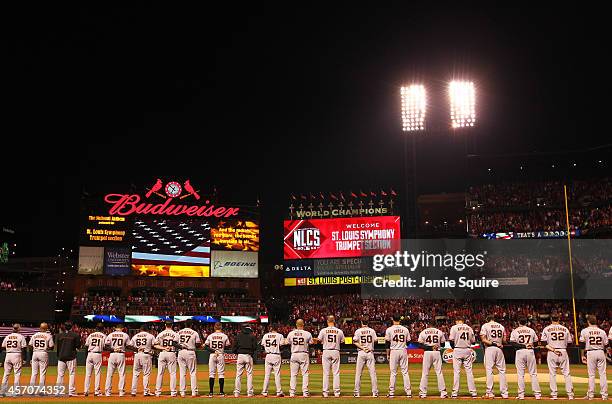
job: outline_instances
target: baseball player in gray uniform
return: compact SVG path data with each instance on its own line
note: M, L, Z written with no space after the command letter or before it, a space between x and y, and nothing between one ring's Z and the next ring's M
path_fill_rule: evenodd
M430 370L433 367L437 377L438 389L440 393L440 398L447 398L448 396L446 389L445 382L442 372L442 358L439 349L446 341L444 333L437 328L427 327L418 335L418 343L422 346L424 350L422 374L420 384L419 398L425 398L427 395L428 378Z
M596 373L599 373L600 389L600 393L603 400L607 400L608 396L606 368L606 360L605 349L608 344L608 337L603 329L598 327L596 317L592 315L587 316L588 327L581 331L579 341L583 343L586 354L586 358L588 373L588 390L586 399L590 399L594 398L595 392L595 381Z
M549 370L551 399L557 399L558 392L556 379L557 369L560 369L565 379L565 387L569 400L574 398L572 379L570 375L570 369L569 360L567 352L567 346L571 341L571 336L569 330L564 326L559 323L559 317L555 312L551 316L551 324L544 328L540 339L548 351L547 356L547 362Z
M329 393L329 377L331 372L333 375L333 388L335 397L340 397L340 346L344 341L345 337L342 331L335 326L335 318L332 314L327 317L327 327L322 329L319 333L315 343L321 343L323 348L322 359L323 374L322 393L323 397L328 397Z
M361 378L364 366L367 366L371 381L372 397L378 397L379 392L378 391L377 376L375 366L374 347L377 340L377 336L375 331L369 327L366 319L361 319L361 327L356 330L353 337L353 344L357 347L358 351L356 365L354 396L359 398L360 392Z
M449 333L449 342L453 350L453 369L454 373L453 380L453 388L451 398L457 398L459 392L461 367L464 367L467 380L468 390L473 398L477 398L477 393L472 369L473 363L473 353L471 346L475 341L475 336L472 328L464 323L463 318L457 318Z
M84 385L84 396L89 396L90 383L92 372L94 373L94 396L102 396L100 386L102 359L102 353L106 339L106 335L102 332L104 329L103 323L98 323L96 331L88 335L85 343L88 353L86 359L86 369Z
M508 398L508 386L506 378L506 367L505 358L502 349L501 349L506 342L505 328L500 324L496 322L492 314L487 317L487 323L483 324L480 331L480 338L485 347L485 353L484 360L486 375L486 392L484 398L494 398L493 385L494 383L493 368L497 368L499 376L499 385L502 398Z
M122 397L125 395L125 357L126 347L129 345L130 341L129 335L124 332L122 325L116 325L115 330L108 335L105 340L105 344L111 352L108 359L105 389L105 396L111 397L113 373L117 370L119 377L118 390L119 388L119 396Z
M185 396L186 384L186 375L188 370L190 377L191 396L195 398L198 394L197 377L197 371L196 348L201 347L202 342L199 333L191 328L192 324L192 321L187 321L184 328L178 331L180 348L178 353L179 379L179 392L182 398Z
M411 386L408 370L408 365L407 344L410 340L410 334L408 329L400 324L401 316L395 314L392 319L393 325L386 329L385 335L387 359L390 367L390 376L388 397L394 397L396 384L397 368L399 367L403 376L404 389L407 397L412 397Z
M144 396L152 396L149 387L149 381L152 368L152 362L153 346L155 342L155 337L148 332L148 326L144 324L140 327L140 331L133 336L130 342L130 345L135 352L134 357L134 361L132 375L131 396L135 397L137 393L138 379L141 373L143 375L142 379Z
M158 370L156 382L155 396L157 397L161 396L163 377L166 370L167 370L170 376L170 393L171 397L177 397L176 375L177 359L176 352L179 341L179 336L172 328L173 324L170 320L165 323L165 329L158 334L155 340L154 348L155 348L161 351L158 358Z
M309 353L309 347L313 340L312 334L304 329L304 322L301 318L296 321L296 329L289 332L286 339L291 348L290 369L290 397L294 397L297 385L297 376L299 371L301 371L302 377L302 392L304 397L309 397L309 366L310 362Z
M13 324L13 332L7 335L2 342L2 348L6 349L6 354L4 362L4 371L0 393L6 393L8 386L8 382L11 371L14 373L14 386L19 388L22 365L25 351L27 346L26 339L19 333L20 329L20 324Z
M220 395L224 397L224 379L225 361L224 357L225 349L230 346L230 342L228 336L222 332L222 324L218 322L214 326L214 332L207 336L204 345L205 349L210 352L209 361L209 397L213 396L215 376L215 372L219 379Z
M38 385L42 387L45 386L46 374L49 361L48 351L54 347L53 337L52 336L48 329L48 324L44 322L40 324L40 331L36 333L30 338L29 345L32 348L31 371L30 385L35 386L37 377L40 380Z
M519 320L519 327L513 330L510 337L510 341L517 349L515 359L515 365L517 369L518 385L518 395L517 399L522 400L525 398L525 369L530 373L532 388L536 399L541 399L541 394L537 374L536 361L534 351L534 347L539 340L534 330L526 325L527 321L524 317Z
M286 344L284 337L276 331L276 326L272 324L269 328L269 332L264 335L260 343L262 346L266 354L265 359L265 372L262 390L262 396L268 396L268 388L271 374L274 373L276 392L276 397L284 397L281 384L280 369L281 371L281 353L280 349L283 344Z

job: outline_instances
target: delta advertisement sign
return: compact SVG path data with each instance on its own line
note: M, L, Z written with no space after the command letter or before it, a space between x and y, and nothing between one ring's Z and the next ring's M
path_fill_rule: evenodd
M400 216L380 216L376 217L365 217L303 220L284 220L284 259L290 259L332 258L369 256L392 253L398 250L400 245Z

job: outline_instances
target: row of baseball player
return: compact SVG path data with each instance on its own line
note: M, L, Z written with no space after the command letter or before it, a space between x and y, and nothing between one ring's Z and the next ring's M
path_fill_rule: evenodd
M192 396L198 395L195 348L202 346L209 351L209 396L213 395L215 374L219 380L220 394L224 395L225 352L230 346L229 338L222 331L220 322L215 325L215 330L202 344L199 334L187 325L177 332L172 330L172 323L167 323L165 329L155 337L147 331L145 326L131 338L118 325L115 331L107 335L97 331L89 335L85 344L88 350L84 394L89 395L91 377L94 376L94 395L101 395L100 380L103 350L110 350L106 379L105 394L110 396L114 371L119 372L119 396L125 395L125 350L135 351L131 393L135 396L139 377L142 373L144 395L151 395L149 384L154 350L159 350L155 395L160 395L163 377L166 370L170 373L170 395L177 396L176 369L178 363L180 378L179 394L185 396L187 374L189 374ZM236 338L230 352L238 353L234 395L239 397L241 390L241 375L247 373L247 396L253 396L253 356L259 343L265 352L265 376L261 394L267 397L270 378L274 376L277 396L283 396L280 376L281 362L281 346L289 344L291 351L289 396L296 396L298 372L302 374L302 394L309 397L309 349L312 344L322 344L323 385L322 392L324 397L330 396L329 376L333 379L333 394L340 397L340 347L345 338L342 330L336 327L334 316L328 316L327 327L321 330L317 338L304 329L304 320L297 320L295 329L285 337L271 327L258 343L247 324ZM558 317L553 314L551 323L543 331L540 339L523 319L510 335L509 344L515 348L519 400L525 397L525 371L529 372L535 398L541 398L534 351L538 344L549 351L547 359L550 375L551 398L557 399L556 373L559 369L565 378L565 387L569 400L574 398L567 347L572 342L569 330L559 323ZM497 368L499 375L499 387L502 398L508 398L505 361L501 348L507 344L504 327L491 316L481 328L480 336L485 348L486 390L484 398L493 398L493 370ZM604 350L612 336L598 327L595 316L588 316L588 325L580 334L580 340L584 345L589 376L587 399L595 396L595 376L599 373L601 397L607 399L606 360ZM473 359L472 345L476 341L473 329L458 318L447 339L453 348L453 383L451 398L456 398L459 392L461 367L465 369L470 396L477 397L472 369ZM388 397L394 397L398 367L402 375L405 394L410 397L412 393L408 371L407 343L411 341L409 330L400 324L400 316L393 316L393 324L385 332L386 349L390 370ZM429 372L433 368L437 378L440 397L448 397L442 371L442 360L439 348L446 343L444 332L430 326L419 333L418 343L425 350L418 397L426 397ZM363 320L361 326L354 332L353 341L358 350L355 379L354 397L360 396L361 376L365 366L369 370L373 396L378 396L378 387L373 350L378 336ZM69 395L76 395L74 380L76 365L77 334L70 331L71 325L67 323L67 332L58 335L58 371L57 384L62 385L65 371L69 371ZM38 376L40 385L44 385L48 359L47 351L53 347L53 339L42 323L40 332L32 336L29 343L33 350L31 385L35 384ZM2 387L7 385L10 371L15 372L15 384L18 385L25 339L17 330L6 337L2 345L7 351Z

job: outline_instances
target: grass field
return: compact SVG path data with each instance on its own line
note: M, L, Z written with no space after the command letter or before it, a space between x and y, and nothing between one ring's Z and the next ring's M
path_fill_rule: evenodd
M142 397L142 388L138 388L139 396L133 398L128 394L124 399L117 396L117 374L114 378L114 397L83 397L59 399L55 398L1 398L7 402L49 402L68 401L75 404L82 403L127 401L132 403L139 402L172 402L191 403L209 399L206 395L208 391L208 374L206 365L200 365L198 369L199 394L206 394L198 398L186 398L170 398L168 390L168 375L165 376L163 396L159 398L151 397ZM388 399L383 396L387 395L389 372L387 365L378 365L377 370L380 398L371 398L369 375L364 371L360 398L353 398L354 378L354 365L341 365L341 372L342 403L362 403L375 402ZM232 396L235 372L234 365L228 365L226 372L226 384L225 389L228 394L225 398L215 397L214 400L228 399L229 400L250 402L290 400L286 398L264 397L260 395L263 378L263 365L255 366L254 378L255 398L241 398L237 399ZM310 365L310 387L311 397L307 399L311 404L333 401L337 398L321 398L322 365ZM572 374L576 398L584 397L587 389L587 373L586 366L572 364ZM420 380L421 365L411 364L410 371L413 397L410 401L421 401L418 397L418 387ZM540 365L538 369L540 385L545 399L549 398L548 370L546 365ZM474 370L479 397L485 392L485 374L482 364L476 364ZM439 399L435 377L432 372L429 378L428 388L429 394L428 403L447 401ZM517 393L516 370L513 365L509 365L507 372L509 381L510 397L515 398ZM289 380L289 366L282 366L282 384L285 394L288 394ZM452 386L452 367L445 364L443 369L449 394ZM82 394L84 375L84 367L79 367L77 373L77 393ZM405 401L400 375L394 401ZM51 367L48 373L47 385L55 383L56 367ZM461 393L463 399L468 399L465 376L462 372ZM131 384L131 368L128 366L126 373L126 390L129 394ZM24 368L22 374L22 384L29 383L30 369ZM565 398L564 382L558 383L560 402ZM530 383L527 382L527 402L535 401L531 392ZM154 388L157 369L153 369L151 377L150 387ZM103 387L107 369L103 367L102 382ZM246 381L243 377L242 390L244 395L246 387ZM301 390L301 376L298 376L298 390ZM499 392L496 378L495 391L499 399ZM608 370L608 378L612 380L612 372ZM269 394L274 395L273 382ZM596 392L599 392L598 380ZM506 401L500 399L491 401ZM297 399L303 400L300 395Z

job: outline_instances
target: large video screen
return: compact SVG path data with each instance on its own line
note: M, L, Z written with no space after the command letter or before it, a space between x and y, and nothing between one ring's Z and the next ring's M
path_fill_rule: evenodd
M104 193L88 199L82 206L79 260L79 274L94 275L164 277L258 277L259 213L257 208L227 207L211 202L212 198L189 180L167 179L153 179L150 184L139 192L132 187L128 193Z
M132 246L131 267L134 274L144 276L202 277L209 277L211 253L210 242L210 224L204 221L166 220L139 220L135 220L132 232Z
M380 216L376 217L365 217L303 220L284 220L284 258L288 260L295 259L334 258L368 256L392 253L398 250L401 238L400 231L400 216Z

